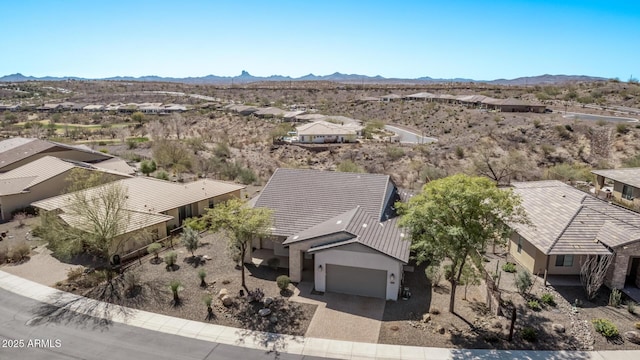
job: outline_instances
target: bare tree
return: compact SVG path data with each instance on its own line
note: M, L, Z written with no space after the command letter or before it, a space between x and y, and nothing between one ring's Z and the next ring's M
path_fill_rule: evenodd
M613 259L613 255L587 255L581 263L580 276L581 281L589 300L592 300L596 295L598 291L603 284L606 276L607 271Z
M509 184L513 177L522 172L525 159L520 152L514 150L505 155L499 155L494 147L485 142L478 149L478 154L473 160L474 170L479 175L485 176L495 181L497 185Z
M146 125L147 129L147 132L150 136L153 141L164 139L168 138L169 132L167 126L162 121L157 120L151 122Z
M187 124L186 119L181 115L176 113L172 115L171 116L169 120L169 125L173 131L176 135L177 139L180 140L183 134L187 128Z
M118 138L123 144L126 143L126 140L129 135L130 137L130 132L128 128L126 127L120 127L116 132Z

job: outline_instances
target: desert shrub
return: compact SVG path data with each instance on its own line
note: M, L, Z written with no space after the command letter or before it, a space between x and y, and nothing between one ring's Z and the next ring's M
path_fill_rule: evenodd
M205 287L207 287L206 280L205 282L206 274L206 273L204 269L200 269L198 273L198 277L200 280L200 286L204 288Z
M99 271L93 271L79 278L76 282L79 286L86 288L91 288L96 286L104 282L107 278L107 273L104 269Z
M432 264L434 265L429 265L425 270L425 274L426 276L434 287L438 287L443 275L440 266L436 264Z
M252 170L248 168L241 168L238 173L237 180L241 183L245 185L253 184L257 181L257 177L253 170Z
M459 146L455 149L456 158L457 157L459 159L463 159L465 157L465 153L463 148Z
M162 248L162 245L159 243L152 243L154 244L150 244L147 248L148 253L152 253L157 260L159 253L159 252Z
M555 306L556 304L555 300L553 295L549 293L546 293L541 296L541 302L544 304L551 306Z
M275 270L279 267L280 263L280 261L279 259L274 257L267 260L267 265L271 268Z
M511 273L515 273L516 271L516 266L514 263L508 262L504 264L503 263L502 270L505 272Z
M9 252L9 258L14 262L19 262L25 259L30 253L30 247L27 243L23 242L14 246Z
M156 173L156 178L158 179L165 180L169 180L169 176L167 172L163 171L160 171Z
M621 305L621 300L622 296L621 292L617 289L614 288L611 293L609 298L609 302L608 304L609 306L618 307Z
M547 156L551 154L555 151L555 147L553 145L549 144L542 144L540 147L541 150L545 156Z
M276 278L276 282L279 289L282 291L286 290L291 282L290 278L286 275L281 275Z
M180 304L179 292L182 288L182 284L178 280L174 280L170 282L169 287L173 295L173 302L174 306L176 306Z
M124 279L125 292L128 294L132 294L135 289L139 284L140 280L140 277L133 271L128 271L124 274L123 281Z
M527 302L527 306L531 309L535 311L537 311L541 310L541 307L539 301L537 300L532 299Z
M164 256L164 261L166 264L167 269L168 269L172 270L177 260L177 254L174 252L170 252Z
M616 126L616 132L620 134L626 134L629 132L629 128L627 124L623 123L618 123Z
M640 329L640 322L636 322L634 326L635 326L636 329Z
M541 122L539 119L535 119L533 122L534 127L537 129L538 129L542 127Z
M344 162L339 163L336 170L340 172L365 173L364 169L352 161L347 159L348 160L342 161Z
M397 146L391 146L386 148L386 154L388 158L392 161L394 161L398 160L403 157L405 153L403 149Z
M619 336L619 331L615 325L610 320L606 319L595 319L591 321L594 325L595 330L603 336L607 338L611 338Z
M521 294L525 294L528 293L533 283L532 277L528 270L522 270L524 271L519 271L516 276L515 282L518 290Z
M571 136L570 132L564 127L560 125L556 125L555 129L560 137L563 139L569 139Z
M67 273L67 279L70 281L74 281L81 277L84 273L84 269L81 267L74 267L76 268L71 268Z
M536 342L537 340L537 333L535 329L531 327L524 327L521 331L521 336L525 341L532 342Z

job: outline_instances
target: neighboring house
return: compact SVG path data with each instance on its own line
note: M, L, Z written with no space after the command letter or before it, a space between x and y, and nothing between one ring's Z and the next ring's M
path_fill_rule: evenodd
M355 142L357 138L359 131L361 131L362 127L351 123L344 125L329 122L321 120L296 127L296 129L299 143L336 143Z
M509 252L519 263L534 274L545 275L580 275L580 267L586 255L613 255L614 259L607 274L605 284L611 288L622 288L626 286L640 286L640 214L601 200L561 182L556 180L514 183L514 192L521 196L524 208L532 224L528 225L519 224L512 226L515 231L509 242Z
M107 160L114 159L114 156L95 151L85 146L75 146L32 138L26 138L16 137L0 141L0 173L9 171L45 156L50 156L94 164Z
M398 101L403 99L403 97L397 94L387 94L389 95L382 96L381 95L380 100L384 102Z
M527 112L544 113L546 110L546 106L538 104L533 104L516 99L511 98L507 99L498 99L488 98L480 102L489 109L498 110L502 112Z
M0 222L11 220L13 211L22 209L29 206L33 202L62 194L69 185L68 178L74 168L83 171L100 171L110 175L116 180L131 177L127 174L111 170L101 169L89 164L65 160L50 156L46 156L0 175Z
M199 180L189 183L175 183L148 177L134 177L113 182L123 186L127 194L126 209L130 219L128 225L122 236L134 238L133 233L145 229L152 233L158 238L165 238L170 230L181 225L186 218L202 215L209 208L232 197L239 197L244 186L206 179ZM43 211L56 211L64 221L75 227L82 228L82 219L76 218L65 212L65 208L73 205L74 194L66 194L35 202L31 205ZM120 249L122 255L145 245L144 239L126 243L124 247ZM99 187L85 190L89 197L99 191Z
M632 207L640 208L640 168L625 168L621 169L601 170L591 171L596 176L595 187L595 192L596 196L601 197L608 198L612 197L619 202ZM613 182L613 186L612 191L605 187L608 179Z
M433 100L436 95L432 93L426 92L419 92L421 93L417 93L404 96L404 99L408 100L423 101L429 101Z
M345 293L393 300L397 300L403 278L403 266L408 263L410 242L396 225L397 220L394 205L400 198L400 193L389 176L377 174L367 174L279 168L273 175L258 197L251 201L252 206L273 209L272 237L254 240L253 247L257 249L269 249L276 256L288 257L289 276L294 283L301 281L305 272L307 280L313 279L316 290Z

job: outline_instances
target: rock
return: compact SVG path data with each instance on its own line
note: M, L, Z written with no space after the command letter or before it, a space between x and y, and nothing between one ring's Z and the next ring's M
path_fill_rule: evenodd
M276 324L277 322L277 317L275 315L271 315L270 319L269 317L269 322L272 324Z
M266 306L268 306L272 304L274 300L273 298L269 297L265 297L263 300L263 304Z
M437 332L441 334L445 334L445 328L443 326L439 326L437 329Z
M203 259L208 261L212 259L212 258L207 255L203 255L202 259L203 257Z
M425 323L429 323L427 322L431 321L431 315L427 313L423 315L422 320Z
M222 304L226 307L232 306L233 300L230 296L226 295L225 295L221 298Z
M223 288L219 291L218 296L218 298L221 299L226 296L227 296L228 292L229 291L225 288Z
M492 325L493 328L498 329L502 329L503 327L503 325L501 321L499 320L495 320Z
M552 329L557 333L565 333L565 329L566 330L564 325L558 323L554 323L553 325L552 323Z
M640 344L640 332L636 331L628 331L623 334L625 339L630 342L637 344Z
M271 310L267 308L263 308L258 311L258 314L263 317L265 317L271 314Z

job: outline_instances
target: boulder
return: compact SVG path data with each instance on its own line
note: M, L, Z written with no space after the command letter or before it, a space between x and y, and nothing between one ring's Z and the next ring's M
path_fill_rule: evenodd
M226 296L228 295L228 290L226 288L222 288L219 292L218 294L218 298L221 299Z
M265 317L271 314L271 310L267 308L263 308L258 311L258 314L263 317Z
M625 339L630 342L637 344L640 344L640 332L636 331L628 331L623 334Z
M232 306L233 300L230 296L226 295L225 295L221 298L222 304L226 307Z
M422 316L422 321L425 323L429 323L427 322L431 321L431 314L427 313Z
M445 334L445 328L443 326L439 326L437 329L437 332L441 334Z
M270 306L274 301L274 299L270 297L265 297L263 300L263 304L266 306Z
M277 322L277 317L275 315L271 315L269 319L270 323L272 324L276 324Z
M552 329L557 333L565 333L566 330L564 325L558 323L554 323L553 325L552 323Z

